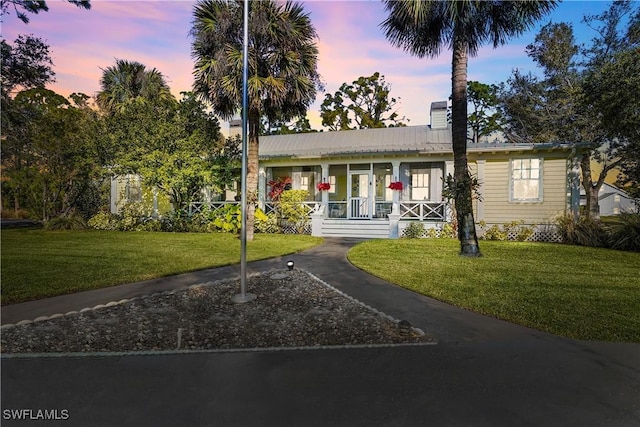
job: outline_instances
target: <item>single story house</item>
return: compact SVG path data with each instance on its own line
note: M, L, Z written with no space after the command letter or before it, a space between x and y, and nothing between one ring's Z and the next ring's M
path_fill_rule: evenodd
M425 226L438 228L452 219L449 204L443 197L443 183L446 176L453 173L453 160L451 128L446 122L446 107L434 102L431 112L431 125L267 136L260 137L259 203L269 206L268 182L286 176L292 178L292 188L308 190L312 205L312 234L322 236L382 237L397 238L410 221L421 221ZM547 233L556 216L569 212L578 213L580 199L578 153L574 146L569 144L526 144L480 143L468 145L467 151L470 170L478 179L480 197L474 201L475 219L489 225L522 220L527 224L537 225L539 234ZM542 237L537 236L539 240L556 240ZM321 182L327 190L318 188Z
M640 206L640 200L635 200L623 190L613 185L606 183L604 183L600 189L598 194L600 213L601 216L611 216L626 213L635 213ZM586 205L586 197L584 189L581 187L581 205Z
M398 238L411 221L420 221L427 228L441 229L444 224L451 221L451 206L443 196L444 179L454 172L451 128L446 119L446 102L436 102L431 105L431 125L265 136L260 137L258 200L260 207L269 212L273 205L269 199L269 182L284 177L292 178L292 189L303 189L309 192L308 206L311 218L311 234L322 236ZM478 178L480 196L474 200L474 215L477 222L484 221L488 226L516 221L538 226L533 239L551 241L559 240L552 226L557 215L568 213L577 214L580 206L579 151L573 144L512 144L495 142L468 144L467 153L471 173ZM141 193L133 190L141 185L137 176L115 177L112 183L112 212L117 212L124 201L139 198ZM206 202L192 204L194 213L207 204L219 207L225 203L233 203L235 192L225 196L226 202Z

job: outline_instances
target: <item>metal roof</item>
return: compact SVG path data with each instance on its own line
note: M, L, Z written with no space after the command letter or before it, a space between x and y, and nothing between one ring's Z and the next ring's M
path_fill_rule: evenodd
M451 128L437 129L431 129L428 125L369 129L309 133L297 134L264 136L260 137L259 154L261 158L294 157L328 157L347 154L419 153L427 152L432 153L451 153L452 149L451 134Z
M415 126L322 132L264 136L260 137L259 156L262 160L280 158L311 158L350 155L419 154L452 154L452 140L451 127L434 129L427 125ZM582 149L588 146L581 144L555 143L532 144L511 143L498 142L500 143L467 143L467 149L468 153L487 153L542 150L549 151L565 151L569 152L573 149Z

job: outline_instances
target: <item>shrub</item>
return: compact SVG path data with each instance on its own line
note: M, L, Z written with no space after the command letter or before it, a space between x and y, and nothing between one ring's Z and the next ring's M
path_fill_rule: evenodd
M419 222L412 222L403 230L402 237L405 238L422 238L425 234L425 229L423 224Z
M558 231L561 236L564 243L578 245L596 247L606 247L608 243L608 238L606 230L602 223L587 217L581 216L576 220L572 214L566 214L556 218L556 223Z
M117 230L117 217L108 212L101 211L103 212L99 212L89 219L87 224L91 228L102 230Z
M129 202L123 206L118 216L117 229L123 231L143 231L144 229L143 225L145 221L145 219L150 217L150 214L146 210L144 204L141 202Z
M483 231L482 238L486 240L505 241L510 240L511 235L516 241L524 241L530 238L534 233L535 225L528 226L524 225L524 220L507 222L506 222L501 225L493 224L490 228L486 229L487 225L485 221L479 221L478 225Z
M80 214L74 214L68 215L64 215L56 217L44 223L45 230L78 230L87 228L87 224Z
M298 233L304 233L310 220L309 219L307 206L302 203L307 200L309 193L305 190L289 190L283 192L277 205L276 209L282 223L292 224Z
M255 217L254 228L255 232L262 233L279 233L280 231L278 224L277 214L273 213L265 214L261 209L257 208L255 212Z
M214 226L219 230L231 233L238 233L241 227L242 223L241 207L238 205L227 205L220 209L214 212L215 217L213 221Z
M621 214L616 218L611 220L607 228L609 232L609 237L608 242L610 247L614 249L640 252L640 214Z
M3 220L4 219L31 219L29 212L27 210L21 209L16 210L12 208L9 208L3 207L2 211L1 211Z
M457 229L454 223L444 223L440 232L440 238L457 238Z

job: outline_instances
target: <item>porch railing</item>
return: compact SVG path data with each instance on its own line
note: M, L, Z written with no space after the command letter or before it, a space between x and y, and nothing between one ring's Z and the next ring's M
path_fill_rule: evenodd
M350 214L351 218L369 218L369 198L363 197L352 197L350 200Z
M313 201L307 202L298 202L303 206L306 211L306 214L309 216L314 213L318 212L320 210L321 202ZM278 203L269 202L265 202L264 207L265 215L275 211Z
M446 202L412 201L405 202L400 202L399 206L400 208L400 219L407 219L424 221L429 220L434 221L447 221L449 214L449 204Z
M411 201L399 202L400 214L400 219L407 220L434 221L449 221L450 208L448 202ZM188 209L189 216L202 212L207 209L213 212L223 208L228 205L239 205L241 202L231 201L222 201L218 202L191 202ZM328 216L331 218L346 218L346 202L329 202L329 207ZM390 202L376 202L376 207L375 216L384 218L391 210L391 206ZM309 216L319 211L322 203L314 201L309 202L301 202ZM277 205L268 201L264 206L265 213L273 212ZM361 209L360 214L364 213Z
M193 202L189 204L188 213L189 216L208 210L215 213L218 210L223 208L228 205L240 205L240 202L236 201L218 201L216 202ZM319 211L321 203L319 202L312 201L310 202L300 202L306 211L307 215L310 215L315 212ZM268 201L265 205L265 213L267 214L274 211L277 205Z
M217 201L215 202L190 202L188 209L188 215L191 216L195 214L200 213L207 209L212 212L215 212L223 208L228 205L239 205L241 202L233 201Z

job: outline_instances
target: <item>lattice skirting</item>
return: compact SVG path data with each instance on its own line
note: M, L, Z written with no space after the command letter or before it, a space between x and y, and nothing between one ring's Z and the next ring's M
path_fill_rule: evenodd
M534 232L526 241L544 242L555 243L560 243L563 241L561 236L554 224L542 224L534 227ZM516 227L508 233L508 240L513 241L517 240L518 231ZM494 224L487 224L487 228L488 228ZM525 227L531 227L525 224L524 224Z
M284 222L279 223L281 233L286 234L302 234L311 235L312 231L311 223L307 223L301 226L295 224Z
M556 243L560 243L563 241L561 236L554 224L543 224L535 226L533 234L525 241L530 241ZM425 223L424 224L425 231L422 237L426 238L433 237L437 238L441 237L443 223ZM508 233L507 238L511 241L516 241L518 233L517 227L516 227ZM401 224L400 233L401 237L406 237L406 226L411 222L406 222ZM485 229L489 229L493 224L487 224ZM479 237L482 231L478 229ZM503 224L495 224L500 226Z

